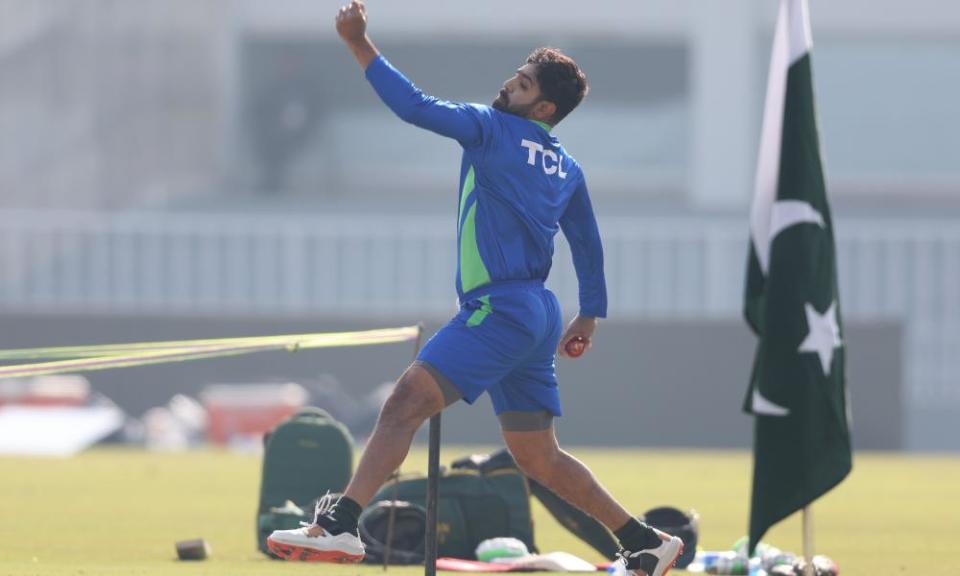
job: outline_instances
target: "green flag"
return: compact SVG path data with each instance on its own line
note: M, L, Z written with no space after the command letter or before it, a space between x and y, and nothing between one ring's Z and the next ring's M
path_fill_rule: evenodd
M815 110L810 55L812 44L806 0L781 0L771 60L754 198L751 213L751 239L745 293L745 318L759 339L744 409L755 416L754 469L749 533L751 550L772 525L811 503L846 477L852 466L846 395L843 331L840 312L832 222L826 195Z

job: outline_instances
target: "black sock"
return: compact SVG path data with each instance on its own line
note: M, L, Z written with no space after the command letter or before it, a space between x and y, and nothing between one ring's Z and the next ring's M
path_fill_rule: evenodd
M359 517L362 512L362 508L356 501L344 496L338 500L333 509L332 514L342 529L347 532L353 532L357 530Z
M624 549L631 551L637 551L659 547L661 539L653 529L635 518L631 518L625 525L614 531L614 534Z

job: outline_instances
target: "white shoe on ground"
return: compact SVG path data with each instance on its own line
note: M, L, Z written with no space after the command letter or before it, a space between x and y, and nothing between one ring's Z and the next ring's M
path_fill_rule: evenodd
M329 513L333 507L332 497L329 493L317 502L313 524L301 523L301 528L289 530L276 530L267 538L267 544L270 551L282 559L294 561L308 561L338 563L360 563L365 555L364 547L357 532L340 532L336 534L331 534L339 528L336 521Z
M663 539L658 547L634 552L626 550L622 550L614 564L614 574L631 574L635 576L665 576L670 570L683 551L684 547L683 541L678 537L668 535L659 531Z

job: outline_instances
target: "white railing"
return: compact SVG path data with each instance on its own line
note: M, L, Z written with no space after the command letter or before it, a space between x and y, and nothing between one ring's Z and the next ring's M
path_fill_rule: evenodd
M455 256L453 217L403 216L353 216L52 213L9 211L0 214L0 308L9 310L227 314L443 317L453 312ZM888 319L904 322L907 401L924 404L960 402L960 230L940 221L840 220L837 225L842 305L846 318L858 320ZM746 219L673 217L669 218L607 218L602 221L611 316L618 318L732 318L740 315L747 244ZM550 283L569 311L576 306L577 283L562 237L558 237L558 255Z
M0 212L0 307L25 309L148 312L188 311L259 313L305 312L370 315L409 314L445 315L452 310L455 297L453 283L456 259L453 220L445 217L333 216L112 215L90 213ZM603 221L611 313L619 317L728 316L739 311L746 243L744 228L735 222L685 219L610 219ZM566 304L576 305L577 283L562 236L558 236L558 255L550 283Z

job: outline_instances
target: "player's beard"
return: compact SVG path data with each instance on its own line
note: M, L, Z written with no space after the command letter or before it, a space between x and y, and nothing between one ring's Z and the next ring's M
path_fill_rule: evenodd
M539 98L528 104L524 105L512 105L509 103L508 96L505 91L501 91L492 104L492 107L497 110L515 115L524 118L529 118L529 114L533 108L541 99Z

